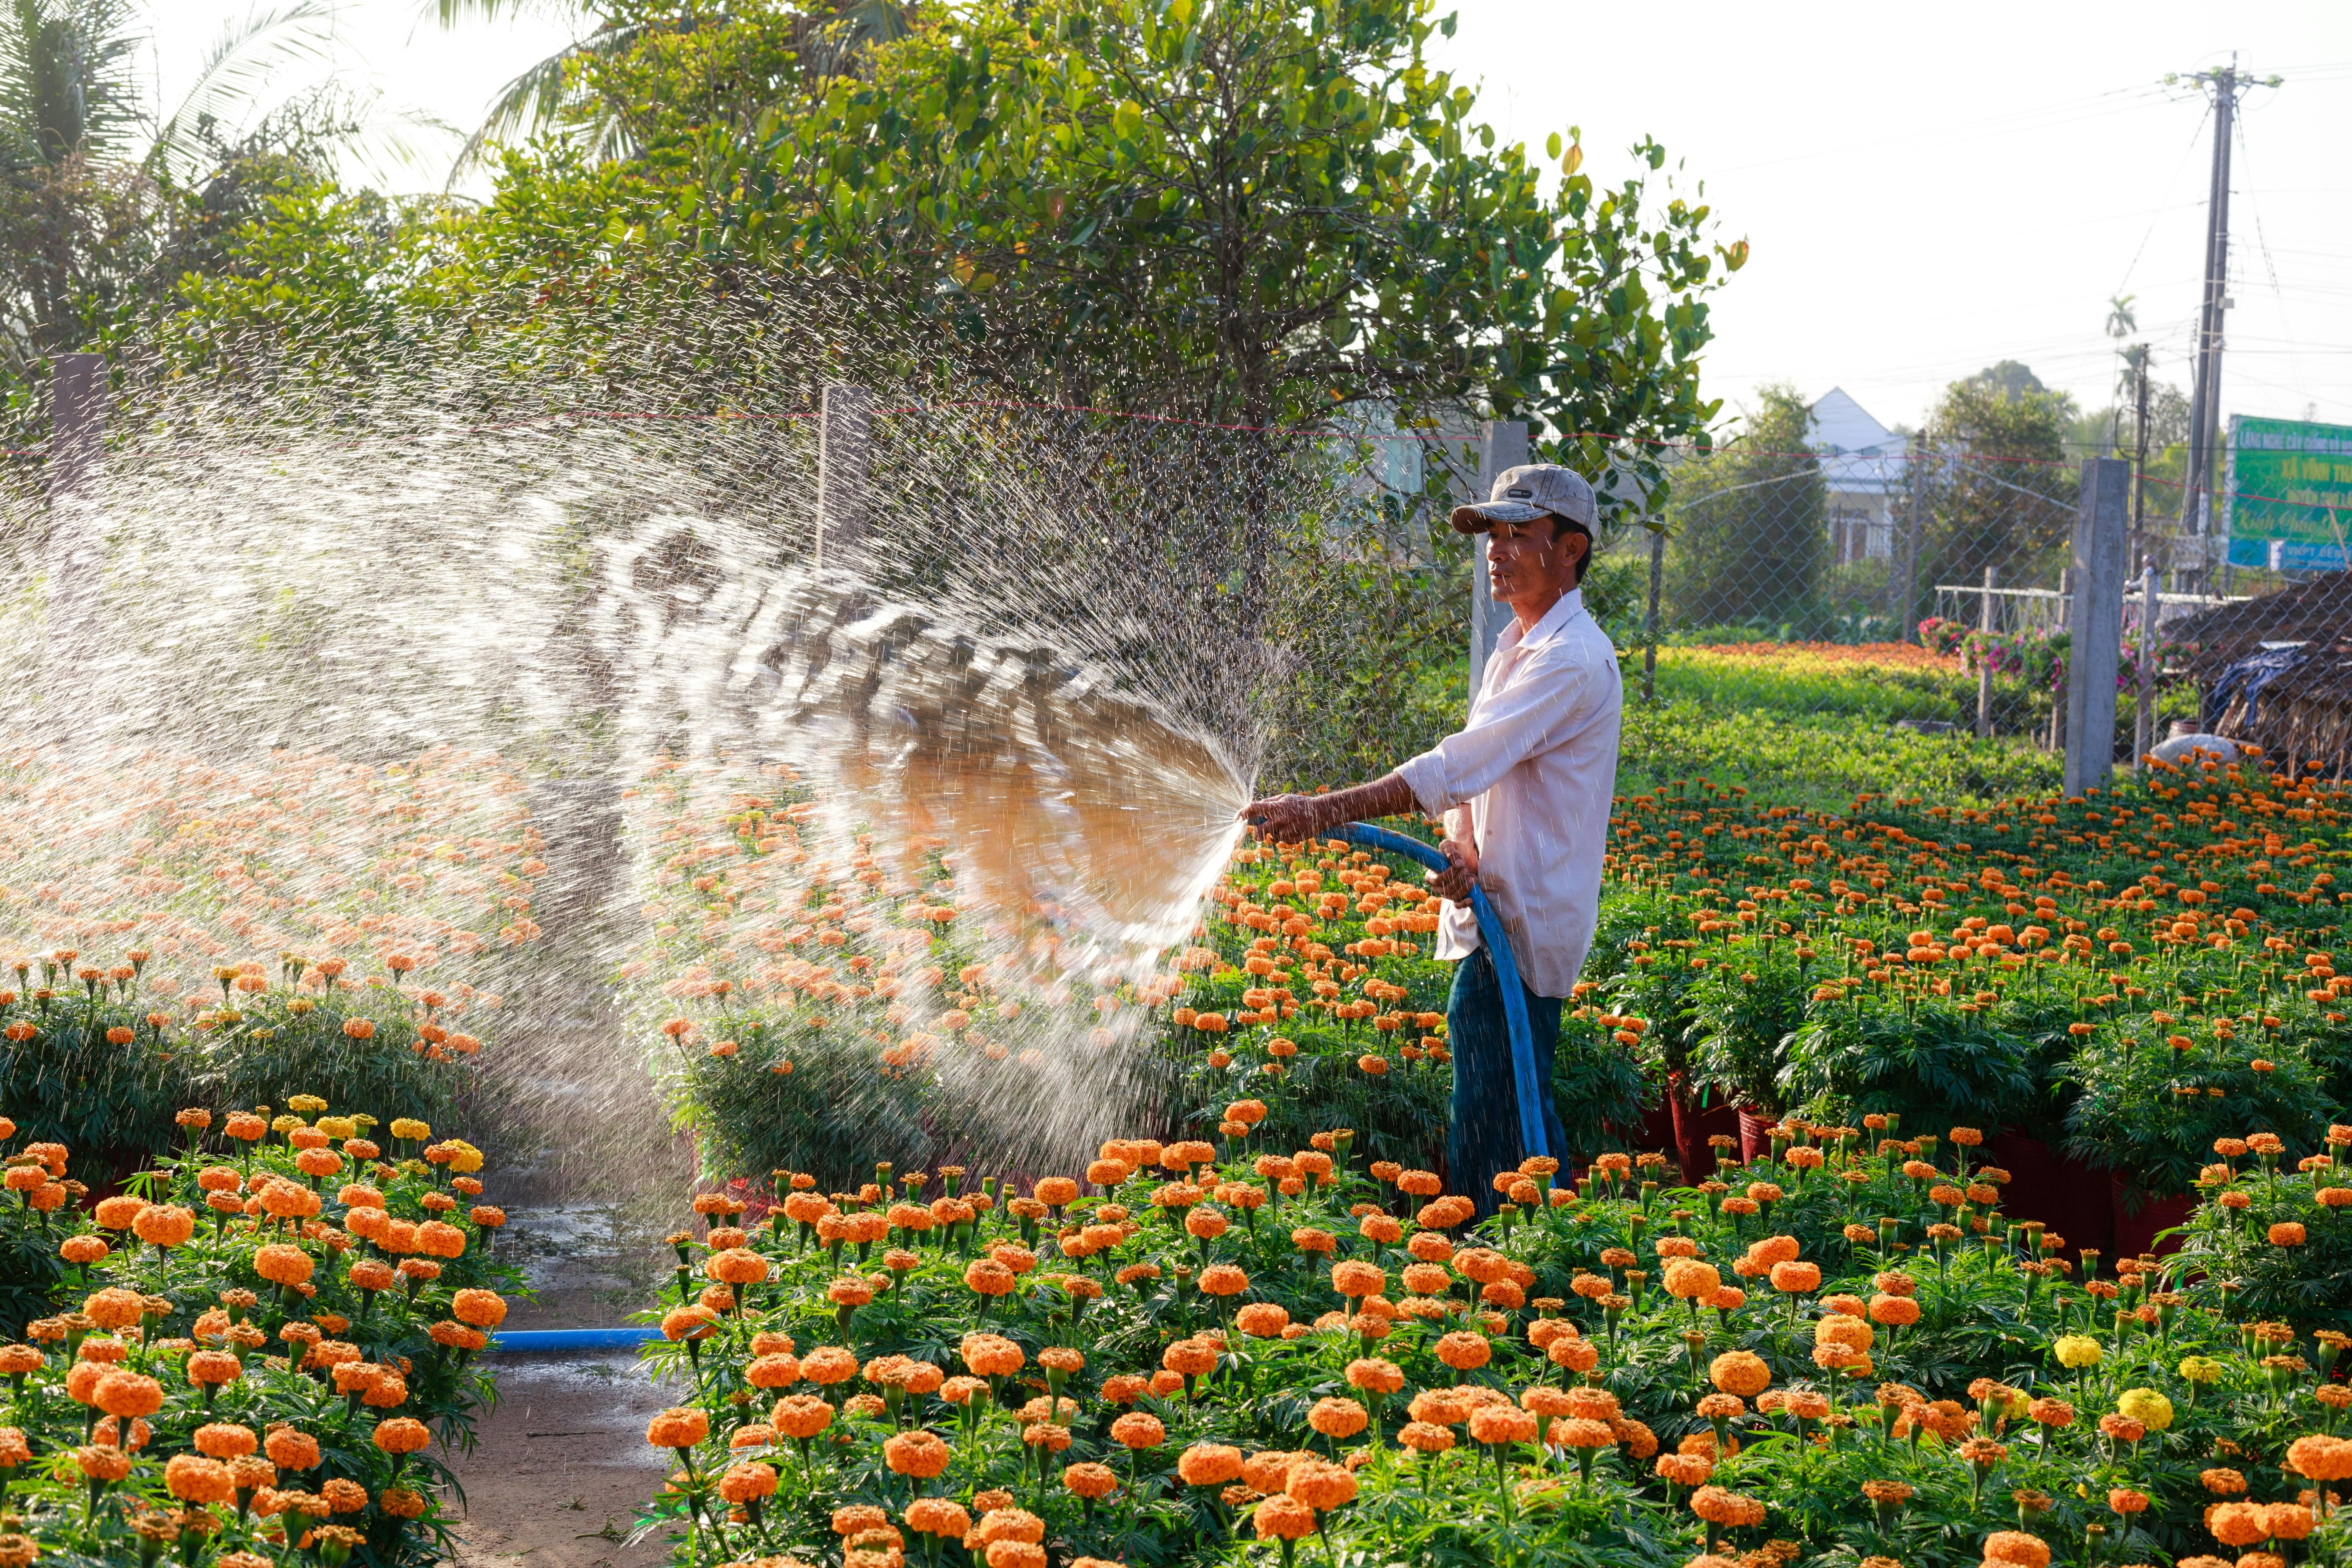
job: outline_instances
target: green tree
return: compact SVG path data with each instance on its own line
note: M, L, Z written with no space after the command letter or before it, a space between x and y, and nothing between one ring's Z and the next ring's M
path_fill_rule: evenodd
M1927 441L1936 458L1930 467L1930 519L1917 581L1924 595L1934 584L1980 584L1985 567L1996 567L2006 583L2054 586L2061 556L2070 546L2076 480L2067 445L2077 414L2070 395L2044 391L2023 365L2006 363L1948 386L1930 415Z
M627 103L590 91L583 83L597 65L620 58L654 33L694 33L729 16L656 6L645 15L604 14L593 0L426 0L443 29L531 15L574 20L585 29L583 36L526 68L503 87L452 167L452 179L491 156L497 148L558 132L596 158L625 157L634 149ZM872 47L905 37L913 28L913 7L888 0L835 0L835 4L806 8L793 15L792 49L801 71L821 77L854 71Z
M1317 420L1354 400L1388 399L1409 410L1466 406L1533 420L1556 454L1631 493L1664 483L1649 447L1618 449L1580 431L1672 439L1698 433L1717 406L1698 395L1698 353L1712 334L1705 295L1745 258L1745 244L1710 248L1708 208L1653 184L1666 153L1643 141L1640 173L1612 189L1596 185L1570 132L1537 160L1474 120L1475 94L1427 64L1425 47L1444 28L1426 0L993 0L929 17L848 77L814 73L794 47L799 12L756 3L667 8L677 25L581 67L584 86L632 121L634 218L719 268L800 269L854 278L933 314L1006 379L1055 400L1171 411L1252 424Z
M0 387L15 423L35 418L39 374L51 354L77 350L107 350L131 331L167 292L181 261L175 244L189 203L202 208L199 176L218 164L235 125L268 94L270 77L280 66L320 53L334 7L325 0L299 0L280 9L257 11L223 33L206 53L189 92L170 109L151 101L137 69L145 9L131 0L8 0L0 5Z
M1819 460L1811 448L1811 409L1806 398L1791 384L1764 385L1739 437L1685 468L1676 475L1664 581L1669 618L1679 626L1796 624L1801 635L1811 635L1827 545L1823 488Z

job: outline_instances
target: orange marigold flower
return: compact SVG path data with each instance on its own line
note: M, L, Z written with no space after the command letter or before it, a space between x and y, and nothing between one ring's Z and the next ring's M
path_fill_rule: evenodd
M1362 1405L1354 1399L1338 1396L1328 1396L1317 1401L1308 1412L1308 1426L1317 1432L1336 1439L1350 1437L1362 1431L1368 1423L1368 1414Z
M1708 1366L1709 1380L1722 1392L1751 1398L1769 1386L1771 1379L1769 1368L1760 1356L1749 1352L1734 1351L1717 1355Z
M1177 1468L1179 1477L1188 1484L1195 1486L1223 1485L1239 1478L1243 1471L1243 1456L1239 1448L1210 1443L1196 1443L1187 1447L1179 1457Z
M1259 1539L1297 1540L1312 1533L1316 1527L1315 1511L1311 1507L1285 1494L1276 1494L1266 1498L1257 1505L1252 1516L1254 1531Z
M1766 1513L1765 1505L1759 1500L1714 1486L1706 1486L1696 1492L1690 1500L1692 1510L1701 1519L1727 1529L1747 1527L1762 1523Z
M659 1413L649 1421L646 1440L652 1446L672 1448L689 1448L699 1443L709 1431L709 1418L707 1413L694 1407L670 1407Z
M1355 1500L1359 1485L1351 1469L1310 1457L1290 1467L1286 1475L1285 1490L1287 1496L1321 1512L1339 1508Z
M418 1451L426 1447L431 1440L429 1431L422 1422L407 1417L394 1417L378 1423L371 1435L373 1444L385 1452L397 1456Z
M2052 1554L2049 1545L2039 1537L2026 1532L2014 1531L1997 1531L1988 1537L1982 1549L1984 1563L2011 1565L2011 1568L2048 1568Z
M1164 1426L1158 1418L1143 1412L1130 1411L1117 1418L1110 1426L1109 1435L1113 1440L1131 1449L1138 1450L1157 1447L1165 1441L1166 1433Z

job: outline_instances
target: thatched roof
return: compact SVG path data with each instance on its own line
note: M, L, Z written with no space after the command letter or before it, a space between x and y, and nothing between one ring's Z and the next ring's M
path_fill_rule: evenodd
M2188 663L2202 681L2265 642L2316 642L2352 639L2352 571L2324 575L2276 593L2218 607L2165 626L2166 640L2190 647Z

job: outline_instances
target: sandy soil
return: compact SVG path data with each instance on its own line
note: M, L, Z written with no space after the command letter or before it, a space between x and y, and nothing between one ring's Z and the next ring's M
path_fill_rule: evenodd
M476 1451L452 1459L465 1495L454 1561L463 1568L646 1568L667 1561L669 1542L659 1533L631 1545L638 1509L659 1487L667 1456L645 1443L646 1421L673 1399L639 1367L634 1351L596 1357L507 1354L499 1358L499 1405L480 1426Z
M667 1456L644 1441L648 1418L677 1397L652 1381L631 1349L591 1355L499 1354L495 1357L500 1403L479 1423L473 1454L450 1458L464 1494L454 1561L463 1568L646 1568L667 1561L668 1539L660 1533L630 1545L639 1509L661 1485ZM516 1302L503 1325L510 1330L618 1326L653 1297L674 1260L660 1238L667 1215L659 1203L517 1205L500 1243L501 1255L521 1265L534 1297Z

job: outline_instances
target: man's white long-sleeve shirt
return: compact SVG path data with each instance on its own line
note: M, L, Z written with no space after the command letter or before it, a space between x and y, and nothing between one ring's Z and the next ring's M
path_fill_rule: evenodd
M1433 816L1468 803L1480 861L1477 879L1502 924L1524 983L1539 996L1567 997L1572 990L1593 939L1618 757L1622 689L1612 646L1571 589L1526 633L1515 620L1500 636L1462 731L1398 767L1422 807ZM1465 958L1482 944L1470 907L1448 903L1442 915L1436 957Z

